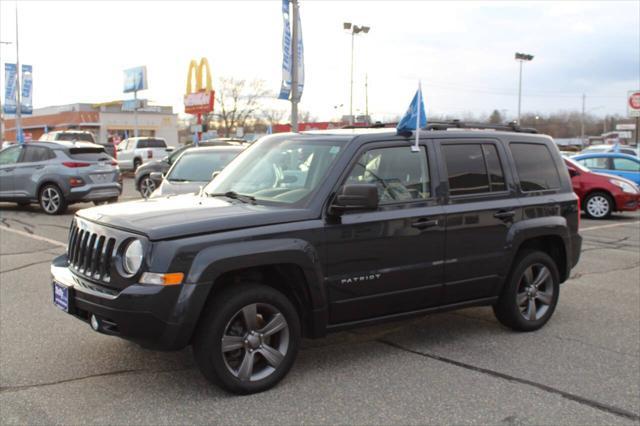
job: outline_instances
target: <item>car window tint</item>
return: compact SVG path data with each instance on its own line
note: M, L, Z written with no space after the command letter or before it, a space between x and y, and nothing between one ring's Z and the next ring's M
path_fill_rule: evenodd
M345 183L351 184L362 183L372 183L377 185L380 204L386 204L425 199L430 198L429 174L426 153L424 147L420 147L420 152L412 152L409 147L394 147L390 148L373 149L362 155L352 170Z
M585 166L591 169L609 169L608 162L608 158L606 157L597 157L593 158L589 158L578 160L579 161Z
M144 148L148 148L148 140L144 139L137 141L137 145L135 147L139 149Z
M10 147L0 152L0 165L13 164L17 162L21 152L21 147Z
M489 176L491 192L504 191L506 190L505 178L496 146L491 144L482 144Z
M151 139L147 141L147 146L150 148L166 148L166 144L163 140L155 139Z
M489 179L483 153L482 144L456 144L454 145L443 145L442 148L448 173L449 189L451 195L466 195L480 193L485 193L490 191ZM504 186L504 177L502 177L502 183Z
M511 143L510 148L515 162L516 168L520 181L520 186L523 191L533 191L551 189L560 187L560 177L553 158L548 148L544 144L524 143Z
M632 160L624 158L614 158L613 161L614 169L616 170L623 171L640 172L640 163L637 163Z
M46 161L51 158L50 154L52 154L49 149L44 147L30 146L26 146L24 154L20 162L25 163L37 162Z
M69 157L75 160L92 161L107 161L111 159L102 147L98 148L84 147L82 148L69 148Z

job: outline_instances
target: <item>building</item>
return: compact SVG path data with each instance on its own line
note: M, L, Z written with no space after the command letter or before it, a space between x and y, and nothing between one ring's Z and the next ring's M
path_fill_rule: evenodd
M123 100L98 104L78 103L34 109L32 115L22 116L21 123L26 140L37 140L40 136L48 131L69 129L86 130L93 132L98 141L105 142L111 137L118 139L134 136L135 116L134 112L123 107ZM152 136L164 138L169 146L178 146L178 138L177 114L173 113L173 108L169 106L146 105L137 110L138 136ZM15 120L13 116L6 116L4 122L4 140L16 140Z

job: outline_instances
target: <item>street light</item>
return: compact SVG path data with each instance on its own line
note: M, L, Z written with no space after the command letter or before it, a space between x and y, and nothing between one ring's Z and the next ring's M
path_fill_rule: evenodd
M353 83L354 61L354 39L356 34L363 33L365 34L369 32L370 28L369 26L362 26L354 25L350 22L344 22L343 25L344 30L350 31L351 35L351 63L350 86L350 107L349 112L350 120L350 124L353 124Z
M531 61L534 57L533 55L523 53L515 52L515 59L520 62L519 69L519 78L518 101L518 114L517 116L518 120L518 124L520 124L521 112L521 100L522 78L522 68L523 62L527 61Z

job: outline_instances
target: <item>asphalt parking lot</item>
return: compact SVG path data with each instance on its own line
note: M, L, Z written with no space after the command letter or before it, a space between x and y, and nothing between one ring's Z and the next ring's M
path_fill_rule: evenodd
M546 327L535 333L515 333L499 325L489 308L476 308L335 334L320 340L306 341L291 373L275 389L261 394L243 397L232 396L205 382L193 363L190 349L172 353L147 351L134 344L93 332L87 325L59 311L52 305L48 262L63 251L73 213L89 204L73 205L65 216L47 217L36 207L22 208L0 202L0 423L5 424L162 424L177 423L298 424L364 424L640 424L640 214L618 214L605 221L582 220L583 255L570 280L563 285L557 311ZM138 198L128 178L123 200Z

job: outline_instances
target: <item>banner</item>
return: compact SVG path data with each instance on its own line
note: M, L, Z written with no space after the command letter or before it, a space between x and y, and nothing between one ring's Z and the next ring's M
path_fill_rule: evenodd
M134 92L148 89L147 78L147 73L146 66L141 66L133 68L124 70L124 86L123 93Z
M301 22L300 19L300 14L298 11L297 18L297 30L298 28L297 36L298 40L297 45L297 75L298 79L297 102L301 98L304 86L304 59Z
M33 90L32 65L22 65L21 94L21 114L26 115L31 115L33 111L32 100Z
M17 68L16 64L5 63L5 86L4 103L3 108L5 114L16 114L17 98L16 86L17 82Z
M291 54L292 50L291 41L291 30L289 16L290 16L289 9L289 0L282 0L282 4L283 22L284 26L283 31L283 52L282 75L282 80L281 89L277 99L288 100L290 96L292 76L292 58Z

